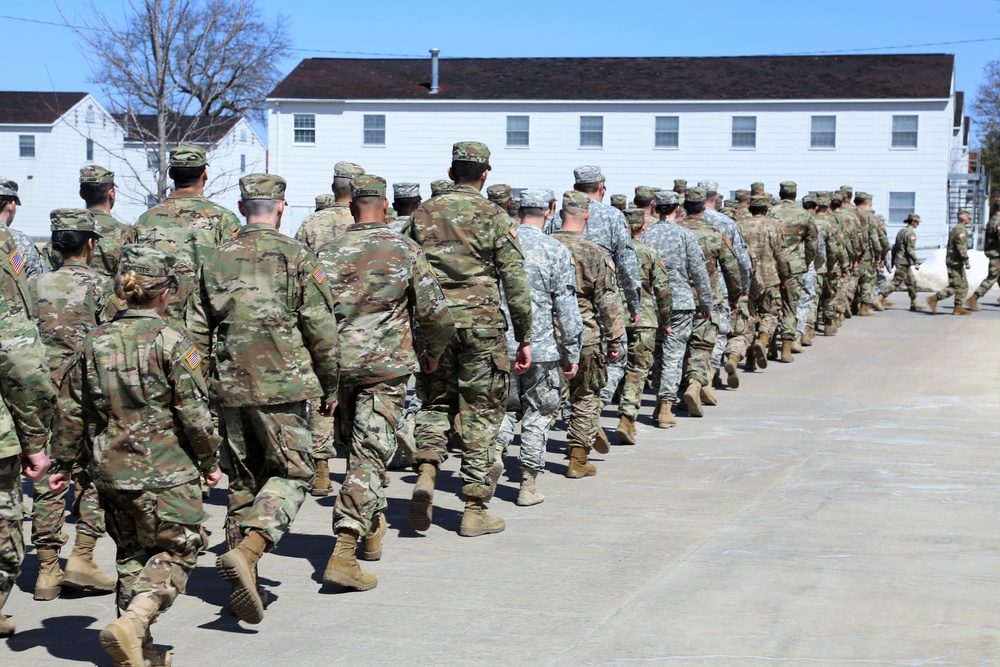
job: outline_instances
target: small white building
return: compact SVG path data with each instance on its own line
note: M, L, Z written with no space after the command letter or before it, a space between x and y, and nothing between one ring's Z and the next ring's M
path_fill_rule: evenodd
M957 112L953 55L942 54L802 57L440 59L305 59L267 96L270 170L289 180L290 234L310 210L315 194L329 192L334 162L353 160L390 181L418 181L426 197L432 180L446 177L453 141L482 140L492 149L490 183L509 183L513 188L548 187L559 193L572 187L572 168L587 163L603 167L609 193L633 194L635 185L671 187L675 178L685 178L690 186L707 177L718 181L725 196L759 179L776 195L779 181L796 180L801 194L848 185L874 194L876 209L887 215L891 237L910 211L922 215L921 245L943 243L947 235L949 174L968 147L968 132L961 111Z

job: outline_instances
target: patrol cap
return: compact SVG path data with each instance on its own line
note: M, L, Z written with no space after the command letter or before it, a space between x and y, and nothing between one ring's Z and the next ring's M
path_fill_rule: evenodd
M766 186L763 182L753 182L750 187L751 191L764 191Z
M562 201L562 207L567 208L572 207L589 210L590 200L587 194L575 190L565 192Z
M859 191L855 194L855 198L862 201L871 201L873 198L871 194L863 191Z
M545 188L541 189L547 194L549 204L557 201L555 193L552 189Z
M336 202L335 195L330 194L317 195L315 199L317 211L332 207Z
M911 213L905 218L904 223L915 222L920 223L921 221L920 216L914 213Z
M453 146L452 155L452 161L477 163L489 166L490 152L489 148L484 143L469 141L455 143Z
M589 165L585 165L573 169L575 184L588 184L604 182L606 180L599 166Z
M645 221L645 210L638 208L628 208L623 212L628 226L633 230L641 228Z
M704 188L708 192L718 192L718 184L716 181L707 179L699 182L698 187Z
M625 207L627 204L627 196L623 194L612 194L610 200L612 206L617 207Z
M523 191L521 197L520 208L535 208L548 209L550 202L550 192L543 189L532 188Z
M679 193L687 188L687 181L684 179L674 179L674 191Z
M705 202L707 198L707 194L705 189L700 187L696 187L689 189L686 193L686 202L697 203L701 203Z
M654 195L654 201L656 206L667 205L678 205L680 201L680 196L677 192L668 190L657 190Z
M355 177L351 181L351 189L352 201L365 197L373 197L386 198L387 186L385 178L370 174L366 174Z
M280 201L285 199L286 181L280 176L274 174L252 173L239 178L239 182L242 200L275 200Z
M797 192L797 184L793 181L782 181L779 185L779 194L791 194Z
M515 211L519 209L521 204L520 205L521 200L520 197L511 197L510 204L511 210Z
M512 191L510 186L506 184L498 184L487 187L487 198L491 201L498 204L505 204L510 202Z
M173 268L176 262L176 256L159 248L142 244L128 244L122 247L120 258L119 272L123 274L129 271L134 271L139 274L152 277L168 277L176 275Z
M737 206L739 200L733 199L726 199L723 203L723 209L733 208Z
M815 197L816 205L822 207L829 207L831 202L830 196L821 194L817 194Z
M208 165L206 156L206 152L203 147L191 145L181 145L169 150L169 167L202 167Z
M830 194L831 201L838 201L842 202L844 200L844 196L842 191L837 191Z
M21 204L18 194L18 184L14 181L0 176L0 197L7 198L13 198L17 205L21 205Z
M84 209L68 208L61 208L50 211L50 229L52 232L67 231L79 231L92 233L99 237L101 236L95 229L95 219L93 215L90 211Z
M420 198L420 188L419 183L404 182L400 183L394 183L393 186L394 199L416 198Z
M339 161L335 164L334 171L334 178L348 178L352 179L365 174L364 168L357 164L347 161Z
M850 185L841 185L839 189L844 192L853 193L853 187Z
M738 189L735 193L735 199L737 202L748 201L750 198L750 191L746 189Z
M750 207L768 207L771 203L771 199L770 195L753 195L750 199Z
M635 199L643 199L650 200L654 198L658 188L651 186L637 186L635 189Z
M817 201L817 200L815 195L806 195L802 197L802 202L803 204L810 203L814 203L814 205Z
M432 195L433 196L449 191L454 185L452 181L445 179L440 179L431 182L430 186Z
M89 183L102 184L114 184L114 173L98 165L87 165L80 169L79 182L81 184Z
M828 199L832 198L832 193L829 191L818 191L816 195L818 197L824 197Z
M972 216L969 210L963 208L958 210L957 215L959 216L963 215L967 216L971 219Z

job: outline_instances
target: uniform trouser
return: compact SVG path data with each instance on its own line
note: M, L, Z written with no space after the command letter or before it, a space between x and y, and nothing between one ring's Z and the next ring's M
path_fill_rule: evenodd
M658 400L673 402L677 400L677 394L682 376L684 360L688 342L693 330L694 316L694 310L673 310L670 319L671 333L663 337L660 346L660 371L658 375L654 370L654 376L659 378L657 393Z
M779 331L780 336L782 340L794 340L797 332L797 310L802 291L803 275L799 274L787 278L785 289L782 294L782 316Z
M877 269L875 261L871 259L865 259L860 266L857 293L857 301L858 305L871 305L874 300L874 293L877 273Z
M337 438L347 449L347 471L335 504L333 515L333 531L349 530L361 536L367 535L371 528L373 518L384 511L387 505L382 484L383 474L396 449L395 433L406 397L407 376L363 386L353 385L342 376L338 396L338 405L336 410Z
M765 287L759 295L753 298L754 310L758 319L757 328L758 334L767 334L768 338L773 340L778 329L782 314L782 291L779 285Z
M968 291L968 284L966 275L964 265L946 265L948 276L948 285L936 294L938 300L944 299L955 294L955 304L960 305L966 298Z
M736 354L740 359L745 357L747 349L753 343L755 324L751 316L749 299L748 295L744 294L739 299L736 313L731 318L731 330L727 338L725 349L725 356Z
M876 276L874 290L874 294L877 295L881 293L885 287L888 281L886 271L880 270L876 266Z
M66 500L69 484L61 492L53 493L50 488L47 477L34 484L34 494L32 508L32 528L31 541L36 548L46 548L58 551L67 543L67 536L63 531L65 520ZM80 496L79 509L79 518L76 524L76 532L96 538L102 537L105 532L105 516L100 507L96 490L86 471L74 475L75 489L74 493Z
M989 289L997 282L1000 277L1000 257L988 257L989 263L988 274L975 291L975 294L980 297L984 296Z
M883 297L887 297L904 285L912 303L917 297L917 285L915 277L910 266L897 264L894 273L892 280L888 282L884 289L880 293Z
M796 330L798 334L803 334L809 321L809 314L813 304L816 300L816 271L811 265L809 269L802 277L802 287L798 303L796 309Z
M19 455L0 458L0 594L9 593L13 588L24 557L24 539L22 529L22 519L21 460Z
M179 594L184 592L189 575L196 565L198 553L205 545L205 535L201 527L207 516L203 511L201 487L198 479L174 487L159 489L127 490L115 489L98 482L99 499L105 512L108 532L117 546L116 565L118 577L117 606L125 610L134 596L142 594L150 595L157 603L160 612L167 610Z
M609 344L612 345L620 345L622 353L616 360L606 362L606 370L608 379L600 393L601 402L606 405L613 402L615 394L626 373L627 359L627 350L630 343L630 332L626 329L626 334L618 341Z
M815 279L814 296L807 319L807 326L812 326L814 330L818 327L818 317L821 298L826 280L826 272L824 267L816 273Z
M627 365L619 408L619 414L630 418L634 420L639 412L645 381L653 364L653 352L656 342L657 329L649 328L629 328L628 333L629 346L627 357Z
M562 383L561 364L556 361L534 362L523 375L511 375L509 396L506 413L495 443L495 450L506 452L513 439L516 425L519 420L521 424L521 441L519 453L519 461L522 467L540 472L544 470L546 447L549 429L562 399L561 392Z
M312 455L315 460L327 460L335 458L336 454L334 443L335 424L332 418L322 416L319 412L321 402L318 398L307 402L307 418L313 443L313 451Z
M597 433L602 405L599 393L607 381L605 353L598 344L582 346L578 373L569 381L569 394L571 409L571 414L567 429L567 447L584 447L589 451Z
M820 302L820 313L822 314L825 324L831 324L840 312L841 298L844 280L842 274L838 272L828 273L823 281Z
M842 288L839 307L840 313L845 313L852 309L852 305L857 288L860 268L857 266L848 271L848 275L842 282Z
M272 549L293 521L316 474L312 457L313 444L306 417L306 405L304 401L267 406L226 407L221 410L220 429L224 444L219 465L229 478L228 509L226 528L228 541L231 547L239 543L247 530L256 529L264 534Z
M419 375L416 391L423 403L416 415L415 436L417 448L415 465L426 462L438 465L447 459L448 436L454 421L460 420L461 424L458 435L463 453L460 472L463 482L462 493L471 498L488 498L493 489L487 474L495 457L493 445L505 414L509 388L510 362L507 356L505 335L501 329L458 329L441 356L438 369L433 373Z
M717 304L714 311L717 317L718 324L716 340L710 358L710 367L714 369L720 368L722 364L722 360L726 347L729 334L732 330L731 309L728 301L724 300L721 304Z
M718 312L714 310L708 319L695 318L688 342L684 366L684 379L686 385L696 381L703 386L708 386L711 378L711 355L718 337Z

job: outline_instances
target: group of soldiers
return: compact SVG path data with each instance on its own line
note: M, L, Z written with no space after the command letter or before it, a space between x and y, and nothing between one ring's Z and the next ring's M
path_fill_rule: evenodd
M50 243L40 252L10 225L20 202L16 183L0 178L0 328L0 609L4 607L23 559L21 475L34 482L31 540L40 559L34 599L51 600L65 587L115 594L118 618L99 633L102 644L118 665L170 665L170 653L153 645L149 626L177 599L205 544L203 497L227 476L226 551L216 559L219 575L231 585L230 608L242 621L260 623L266 610L256 565L287 531L307 496L333 493L329 464L337 444L346 451L346 473L333 510L334 549L324 570L323 583L349 590L371 590L378 582L357 560L379 561L386 532L386 471L403 454L417 474L407 520L416 531L432 526L437 473L452 451L458 451L465 508L458 533L470 537L502 532L506 522L488 510L520 422L518 506L544 502L537 483L545 468L549 432L561 418L566 432L567 478L581 479L598 473L589 452L609 453L611 441L598 421L605 406L618 403L617 442L635 446L642 394L649 384L658 397L652 421L661 429L676 426L675 411L702 418L718 387L739 388L740 374L791 361L821 333L833 337L846 319L884 310L888 295L904 284L916 311L915 214L891 246L869 195L846 186L799 199L795 182L780 183L777 204L760 182L722 202L715 181L636 187L631 203L616 194L607 205L605 178L599 166L578 167L571 190L526 189L515 200L508 185L487 186L491 151L478 141L454 144L448 176L423 200L417 183L394 183L391 209L386 181L347 161L335 165L331 195L321 195L293 239L281 233L286 182L277 175L251 174L240 178L239 217L204 197L209 168L203 148L183 145L170 151L171 194L129 226L114 220L115 174L95 165L81 169L80 192L87 208L52 210ZM65 570L60 565L67 487L75 484L76 542ZM104 574L93 560L94 544L107 531L117 544L116 575ZM986 236L993 281L1000 272L1000 246L994 217ZM967 231L949 241L949 263L967 263ZM888 263L896 273L880 292L875 286ZM14 633L14 623L0 613L0 636Z

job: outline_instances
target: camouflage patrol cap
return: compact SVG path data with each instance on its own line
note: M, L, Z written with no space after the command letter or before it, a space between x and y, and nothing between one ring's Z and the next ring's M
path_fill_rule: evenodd
M0 177L0 197L5 198L12 198L17 205L22 205L18 194L18 184L14 181L1 176Z
M255 200L284 200L286 188L286 181L280 176L273 174L254 173L243 176L239 180L242 201Z
M357 164L347 161L339 161L335 164L334 171L334 178L347 178L351 179L365 174L364 168Z
M50 229L52 232L67 231L79 231L92 233L99 237L101 236L95 229L96 220L90 211L84 209L66 208L61 208L50 211Z
M803 204L808 203L816 203L816 196L814 195L806 195L802 197L802 202Z
M830 197L822 194L817 194L815 197L816 204L820 207L829 207L831 202Z
M674 192L680 193L685 190L686 190L687 186L687 181L684 179L674 179Z
M873 198L871 194L863 191L859 191L855 193L855 199L863 201L872 201Z
M366 174L352 178L351 185L351 190L352 200L356 200L363 197L375 197L386 198L387 185L384 178L370 174Z
M735 199L725 199L723 205L723 209L729 209L733 208L737 206L739 202Z
M697 203L702 203L706 201L707 197L707 193L705 189L700 187L696 187L688 190L685 198L686 202Z
M159 248L142 244L128 244L122 247L120 258L119 272L123 274L129 271L134 271L139 274L152 277L168 277L176 275L173 268L176 263L176 256Z
M573 169L574 177L575 184L588 184L604 182L606 180L599 166L589 165L585 165Z
M849 193L853 193L853 187L850 185L843 185L838 189L841 191Z
M203 147L191 145L181 145L169 150L169 167L202 167L208 165L207 161L206 152Z
M750 198L750 191L745 189L738 189L735 193L735 199L737 202L748 201Z
M797 184L793 181L782 181L779 185L779 195L783 193L786 194L792 194L797 192Z
M317 211L332 207L336 202L335 195L330 194L317 195L315 199Z
M766 187L763 182L753 182L750 187L750 191L764 191Z
M656 206L671 205L679 205L680 201L680 196L677 192L668 190L657 190L654 195L654 201Z
M617 208L627 206L627 196L623 194L613 194L610 199L611 205Z
M449 191L454 185L452 181L444 179L440 179L431 182L430 186L432 195L433 196Z
M81 184L87 183L106 184L114 184L114 173L98 165L88 165L80 169L79 182Z
M420 188L419 183L404 182L400 183L394 183L393 186L394 199L416 198L420 198Z
M491 201L497 204L506 204L510 202L512 191L510 186L506 184L498 184L487 187L487 198Z
M557 201L557 199L554 190L546 188L541 189L547 194L549 204Z
M651 186L636 186L634 195L636 199L643 199L650 200L654 198L658 188Z
M970 218L970 220L972 216L969 210L963 208L958 210L957 215L960 216L964 215Z
M510 203L510 210L515 211L520 208L521 202L520 197L512 197Z
M768 207L771 203L771 199L770 195L755 195L750 198L750 207Z
M914 213L910 213L904 220L904 223L915 222L920 223L921 221L920 216Z
M818 197L824 197L828 199L832 198L832 193L829 191L818 191L816 195Z
M831 202L836 201L843 202L844 198L843 192L838 190L838 191L831 193L830 196Z
M634 231L641 228L645 222L645 210L638 208L629 208L624 211L625 218L630 230Z
M468 162L489 165L490 151L486 145L480 142L465 141L453 144L452 157L452 162Z
M708 192L718 192L718 183L713 180L706 179L699 182L698 186L705 189Z
M562 201L562 208L567 208L572 207L589 210L590 202L590 198L584 193L575 190L565 192Z

